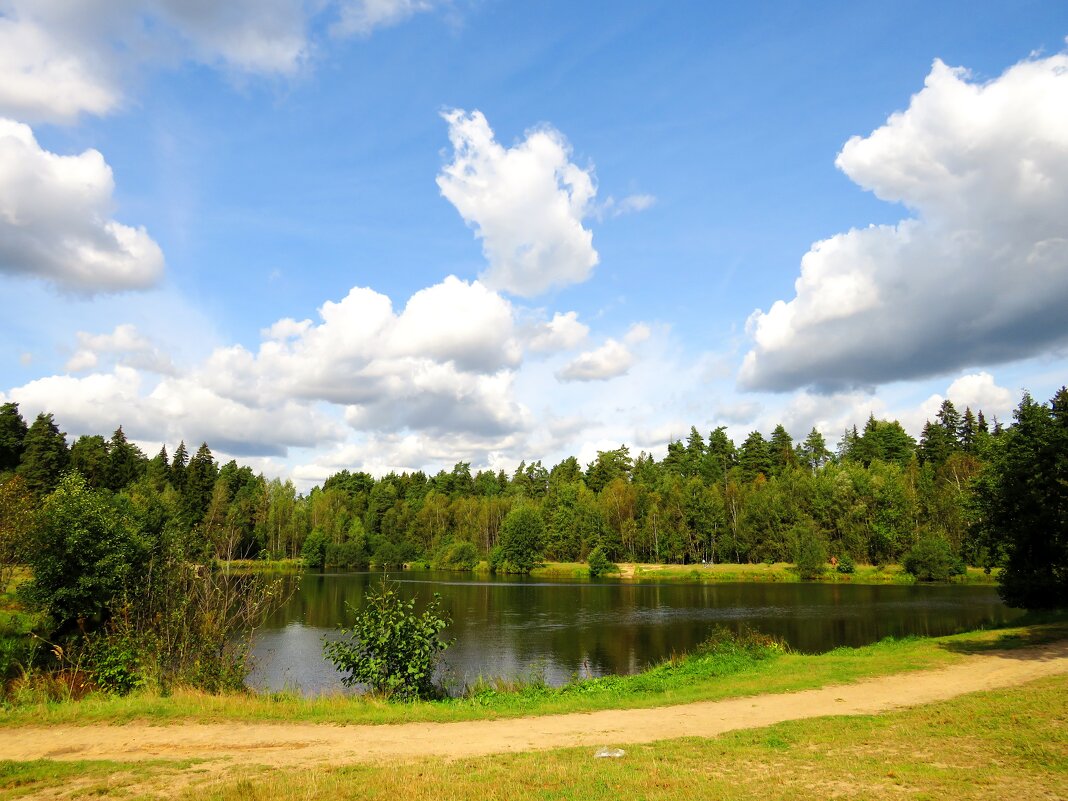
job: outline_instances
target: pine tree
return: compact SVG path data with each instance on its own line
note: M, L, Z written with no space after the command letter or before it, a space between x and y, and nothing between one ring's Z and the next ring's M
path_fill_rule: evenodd
M107 479L108 457L107 443L101 435L83 435L77 439L71 447L70 456L70 466L81 474L91 488L97 489L105 487Z
M128 441L120 425L113 434L108 446L108 459L106 475L106 486L114 492L118 492L140 477L143 471L144 454L135 446Z
M29 428L24 441L24 449L18 472L24 478L29 489L39 495L47 494L56 487L63 472L68 468L70 456L64 433L59 430L51 413L41 413Z
M183 510L187 522L192 528L203 520L211 501L218 473L211 451L206 442L202 444L187 467L185 487L183 491Z
M723 484L730 470L737 462L737 452L733 441L728 437L724 426L719 426L710 433L701 471L702 478L709 484Z
M183 439L180 443L176 450L171 463L169 476L170 482L174 488L180 491L185 489L187 475L188 455Z
M994 552L1002 551L1005 556L999 591L1007 605L1031 609L1054 608L1068 606L1068 389L1062 387L1049 406L1035 402L1026 392L1015 414L1016 423L1002 434L993 465L986 480L980 484L979 499L984 512L985 527Z
M688 478L699 474L702 462L706 452L706 448L704 440L696 427L692 425L686 444L686 449L685 468L684 475Z
M808 436L800 446L801 457L804 464L815 472L824 466L832 455L827 448L824 438L817 428L813 427Z
M162 492L168 480L170 460L165 445L163 445L159 453L149 461L146 467L146 474L149 482L154 489L158 492Z
M759 431L752 431L741 447L739 453L739 464L744 478L748 481L754 480L758 475L762 475L766 478L771 476L773 464L772 458L768 444Z
M27 425L19 412L18 403L9 402L0 405L0 473L14 470L18 467L24 448L24 441L28 431Z
M976 439L978 432L978 423L970 407L966 407L958 433L958 438L961 448L967 453L975 453Z
M788 468L796 465L796 456L794 452L792 438L782 424L778 424L773 431L768 444L772 462L772 472L777 475L782 473Z

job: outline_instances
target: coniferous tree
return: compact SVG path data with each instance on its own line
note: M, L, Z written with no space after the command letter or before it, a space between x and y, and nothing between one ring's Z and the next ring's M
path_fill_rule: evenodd
M737 461L737 452L733 441L728 437L724 426L719 426L710 433L701 472L702 477L710 484L723 484L728 473Z
M101 435L83 435L77 439L71 447L70 454L70 466L81 474L85 479L89 486L95 489L107 487L108 459L107 443Z
M218 473L211 451L206 443L203 443L189 463L186 473L186 480L183 492L183 509L188 523L192 528L203 520L211 501Z
M68 468L70 456L64 433L59 430L51 413L41 413L29 428L24 441L24 448L18 472L24 478L29 489L36 494L42 495L52 491L56 486L62 473Z
M800 448L801 461L813 471L817 471L827 463L831 456L823 436L814 426Z
M150 484L157 493L162 491L168 482L170 470L169 468L170 460L164 444L157 455L147 462L146 469L146 475Z
M762 475L766 478L772 474L773 466L771 453L767 442L759 431L752 431L739 450L739 457L738 462L741 469L743 478L748 481L755 479L758 475Z
M770 453L773 473L777 475L782 473L788 468L796 465L796 455L794 451L793 440L782 424L778 424L773 431L768 444Z
M860 438L859 433L855 425L851 428L846 428L837 446L836 452L839 461L854 461L856 458L857 449Z
M966 407L958 432L958 439L961 449L967 453L974 453L978 428L976 419L970 407Z
M120 425L113 434L107 449L108 458L106 474L106 487L116 492L121 490L134 481L143 473L144 454L136 446L129 443Z
M24 448L24 441L28 431L27 425L19 412L18 403L9 402L0 405L0 473L14 470L18 467Z
M1016 423L1002 434L997 454L986 480L980 486L980 504L984 513L984 524L994 552L1004 552L1004 566L1000 579L1000 592L1007 605L1032 609L1068 607L1068 390L1062 387L1049 406L1035 402L1027 392L1015 412Z
M181 492L185 488L186 482L186 474L188 463L188 454L183 440L181 441L174 454L170 468L170 482L174 488Z
M695 426L692 426L686 443L685 476L689 477L698 475L704 457L706 453L706 446L701 434Z

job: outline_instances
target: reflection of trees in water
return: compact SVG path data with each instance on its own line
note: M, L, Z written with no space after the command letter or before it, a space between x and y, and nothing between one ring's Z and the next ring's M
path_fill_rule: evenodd
M842 645L862 645L890 636L939 635L1010 619L1015 614L999 603L994 588L949 586L867 586L800 584L663 585L613 582L553 583L482 577L464 582L460 574L404 573L390 576L402 580L403 589L425 601L438 591L455 624L445 634L458 640L446 657L456 675L470 680L479 675L524 676L532 666L543 666L550 681L562 681L581 671L585 662L593 674L634 672L673 654L693 649L719 624L737 631L746 626L785 639L796 651L821 652ZM381 579L381 573L304 575L290 603L267 624L278 629L291 622L329 631L346 618L345 603L360 608L366 586Z

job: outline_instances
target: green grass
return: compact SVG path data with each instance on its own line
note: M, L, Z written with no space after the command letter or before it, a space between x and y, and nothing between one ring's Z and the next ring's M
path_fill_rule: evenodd
M652 581L710 583L745 582L772 583L797 583L801 581L795 567L791 563L725 564L711 565L663 565L641 564L623 566L623 577L639 581ZM899 565L886 565L878 566L857 564L853 574L839 573L829 567L819 581L823 583L880 584L914 584L916 580ZM966 574L953 580L954 584L997 584L997 572L987 573L979 568L968 568Z
M469 698L398 704L372 698L333 696L306 699L290 693L263 694L247 693L216 695L180 690L168 697L135 695L123 698L98 694L76 701L29 704L0 710L0 726L113 723L141 720L163 724L191 721L259 721L378 724L419 721L443 722L657 706L792 691L951 664L967 654L995 647L1013 647L1068 637L1068 624L1062 622L934 638L890 639L861 648L843 648L821 655L792 654L769 648L745 649L723 648L671 660L640 674L578 682L562 688L550 688L536 682L519 686L512 692L486 685Z
M24 762L0 760L0 801L48 795L54 797L80 798L101 797L116 795L126 798L139 795L171 777L182 775L188 778L197 772L195 760L155 760L132 763L105 761L79 761L37 760Z
M1068 798L1068 682L1059 677L1008 690L980 693L920 708L877 716L833 717L785 723L762 729L735 732L713 739L690 738L628 747L622 759L593 759L594 749L577 748L449 761L428 759L400 765L356 765L327 769L279 771L230 779L212 787L189 791L183 798L219 801L312 798L390 800L413 798L484 799L571 799L593 801L625 798L671 801L697 798L751 800L853 798L961 799Z
M457 801L510 801L517 799L577 801L689 801L695 797L731 801L822 801L827 798L991 801L1068 798L1068 680L1057 676L1015 688L971 694L940 703L874 716L846 716L787 722L764 728L733 732L714 738L686 738L641 745L626 745L621 759L594 759L594 748L573 748L453 760L427 758L414 761L274 769L255 766L210 768L190 763L0 762L0 800L45 795L177 798L181 801L283 801L315 798L399 801L430 798Z

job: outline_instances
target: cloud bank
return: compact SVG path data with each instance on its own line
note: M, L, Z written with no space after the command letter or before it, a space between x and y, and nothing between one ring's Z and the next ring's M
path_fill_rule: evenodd
M27 125L0 118L0 272L41 278L65 290L83 293L145 288L158 282L164 267L163 252L143 227L134 228L110 219L114 183L111 169L98 151L90 149L77 156L61 156L42 149Z
M867 137L849 139L835 163L854 181L883 200L903 203L915 216L896 225L853 230L816 243L803 258L794 298L753 314L747 325L754 344L743 360L738 382L744 389L782 391L808 386L827 392L936 375L974 365L998 364L1029 357L1068 344L1068 177L1068 54L1019 62L995 80L978 84L968 73L937 61L909 106Z

